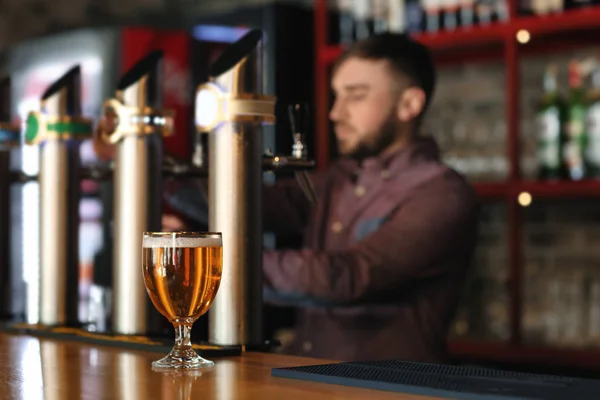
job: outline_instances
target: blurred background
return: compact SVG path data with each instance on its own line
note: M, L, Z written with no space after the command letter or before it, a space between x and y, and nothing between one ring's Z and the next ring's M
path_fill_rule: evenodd
M502 366L593 373L600 370L600 195L600 63L600 4L595 0L294 0L283 1L247 0L5 0L0 2L0 66L13 80L13 115L20 120L38 106L42 91L76 62L83 71L83 114L98 119L103 100L112 95L118 77L152 48L165 50L165 106L177 110L176 135L165 140L168 155L185 161L191 158L193 146L193 91L206 78L207 68L227 44L239 39L250 27L265 30L265 92L276 95L281 116L289 103L310 102L314 125L306 127L308 153L323 169L336 156L331 128L326 116L332 99L328 82L332 63L348 43L379 31L408 31L433 50L439 70L438 85L424 131L439 140L445 162L467 176L484 202L477 254L451 334L451 351L456 360ZM110 222L111 184L83 181L80 208L80 317L86 320L92 283L101 284L110 268ZM11 262L20 269L13 282L31 297L35 294L39 221L37 183L30 182L11 191L13 252ZM291 154L292 138L288 121L283 117L265 133L265 147L279 153ZM38 169L37 147L13 150L12 166L34 175ZM290 310L269 309L266 315L266 336L289 325L294 318ZM25 319L38 302L30 298L12 306ZM267 246L284 247L300 243L291 239L266 237ZM81 147L82 162L98 162L90 142Z

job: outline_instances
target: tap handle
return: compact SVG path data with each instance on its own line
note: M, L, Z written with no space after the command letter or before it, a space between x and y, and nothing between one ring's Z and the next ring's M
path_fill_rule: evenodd
M192 157L192 164L196 167L200 168L204 167L205 161L204 152L204 148L202 140L203 139L201 134L195 133L194 150Z
M292 155L297 158L305 158L304 132L307 131L309 119L309 111L307 103L296 103L288 106L288 115L293 138L294 141L292 151Z
M308 128L309 118L309 109L307 103L296 103L288 106L288 114L291 131L293 136L292 157L299 159L303 159L306 158L306 154L304 140L304 132L306 132ZM296 179L304 194L310 203L316 206L317 202L317 196L309 176L306 171L296 171L295 174Z
M309 107L307 103L295 103L288 106L288 115L290 122L290 126L293 133L305 133L308 129L308 125L310 116Z

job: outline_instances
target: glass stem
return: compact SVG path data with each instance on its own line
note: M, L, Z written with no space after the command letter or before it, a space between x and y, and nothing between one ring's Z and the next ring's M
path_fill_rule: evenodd
M174 322L175 332L175 348L180 349L186 347L191 348L191 340L190 340L192 324L180 323Z

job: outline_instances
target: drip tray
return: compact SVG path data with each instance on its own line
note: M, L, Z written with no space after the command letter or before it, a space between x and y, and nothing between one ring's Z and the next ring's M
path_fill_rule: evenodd
M155 352L160 353L168 353L172 348L174 343L174 339L151 338L143 336L129 335L124 335L90 332L79 328L57 327L47 327L40 325L18 324L0 324L0 332L28 335L43 338L74 341L94 345L99 345L117 347L128 350L138 350ZM208 358L239 356L243 353L241 346L222 346L203 343L191 345L200 356Z
M474 367L441 365L398 361L375 361L373 362L348 362L331 364L272 369L272 376L332 384L443 398L478 400L538 399L551 400L600 400L600 380L514 372Z

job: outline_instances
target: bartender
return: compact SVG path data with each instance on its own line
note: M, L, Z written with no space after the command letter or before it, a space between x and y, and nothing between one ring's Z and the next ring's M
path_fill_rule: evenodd
M295 181L282 180L266 188L263 196L265 229L274 233L303 235L303 248L291 250L264 250L265 300L296 306L299 311L293 339L284 350L288 353L342 361L392 359L438 363L447 362L446 336L454 315L476 241L477 205L475 193L462 177L441 162L435 140L421 135L421 125L434 91L436 75L431 56L426 47L401 34L382 34L357 42L344 53L334 66L331 83L336 98L330 113L341 157L326 170L311 175L319 203L313 207ZM197 183L195 189L188 186L183 192L169 194L171 205L193 219L205 210L206 197ZM170 216L164 223L183 230L184 224Z
M382 34L357 42L340 57L333 69L331 85L336 98L329 115L334 125L340 159L323 172L312 176L319 201L317 206L311 207L299 187L292 182L280 182L265 193L265 228L276 232L293 230L304 234L304 249L264 251L265 284L283 299L294 299L305 306L299 312L295 335L289 353L346 361L359 360L392 359L439 363L447 361L446 335L454 315L476 241L477 221L477 205L475 193L462 177L441 162L435 141L420 134L421 124L433 95L436 78L435 68L428 49L403 34Z

